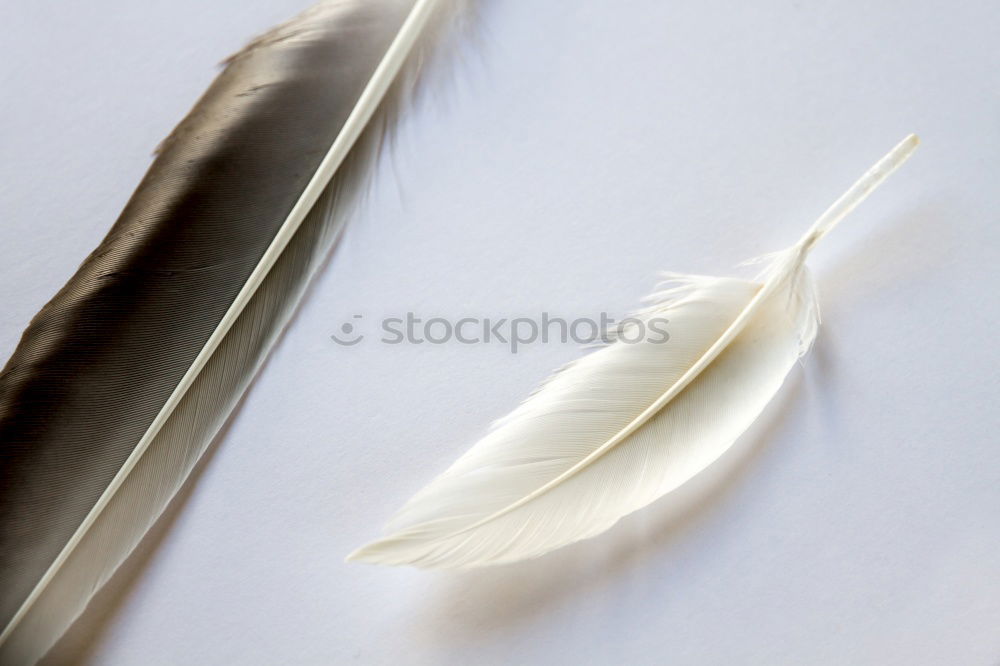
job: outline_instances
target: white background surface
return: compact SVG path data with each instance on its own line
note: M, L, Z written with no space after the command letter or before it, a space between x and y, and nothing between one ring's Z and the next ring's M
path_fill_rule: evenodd
M432 101L413 110L375 191L218 445L154 534L51 657L49 663L136 664L997 664L1000 659L1000 454L996 336L1000 152L1000 12L993 1L643 2L498 0L487 3L455 76L440 71L430 84ZM378 318L412 311L428 316L622 315L650 290L660 269L723 274L741 260L788 244L867 166L911 130L925 141L915 158L818 248L811 260L821 286L825 323L816 346L760 422L718 466L678 496L632 516L604 536L526 564L460 574L344 565L344 554L377 535L385 519L556 367L581 353L574 345L535 345L514 356L500 345L335 346L328 337L356 313L373 329ZM0 5L0 351L9 355L23 327L104 235L148 165L150 153L210 82L216 63L256 33L300 9L302 0L34 1Z

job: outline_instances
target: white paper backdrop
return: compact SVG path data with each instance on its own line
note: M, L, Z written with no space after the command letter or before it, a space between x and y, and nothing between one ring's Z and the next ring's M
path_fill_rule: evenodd
M320 278L227 432L159 527L47 662L122 665L241 664L996 664L1000 658L1000 476L996 324L1000 154L1000 13L992 1L704 2L484 1L478 34L452 72L435 72L429 101L410 113L369 204ZM459 575L343 564L344 554L377 534L385 519L557 366L581 354L574 344L532 344L514 356L501 345L381 345L376 324L384 316L591 316L627 313L650 290L658 270L720 273L749 257L790 243L870 163L911 130L925 141L915 158L816 251L812 263L821 285L825 324L816 346L761 421L723 462L678 496L629 518L610 533L530 563ZM0 5L0 351L9 354L25 324L104 235L148 165L150 152L212 80L215 64L254 34L300 9L302 0L94 0L84 3L37 0ZM328 338L348 321L370 336L354 348L339 347Z

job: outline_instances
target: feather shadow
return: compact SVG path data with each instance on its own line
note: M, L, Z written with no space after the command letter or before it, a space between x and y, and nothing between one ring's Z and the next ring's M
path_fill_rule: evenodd
M794 433L784 415L802 399L803 369L797 369L789 378L789 384L745 436L713 465L644 513L634 514L623 520L605 540L578 543L544 557L496 568L486 568L440 575L448 581L443 583L424 623L417 627L419 640L448 644L472 643L543 614L558 606L571 604L576 597L612 584L648 567L649 563L685 539L696 527L719 509L739 488L768 448L792 444ZM648 577L644 575L642 585L648 585Z
M245 402L256 386L256 380L272 362L273 355L268 355L257 372L248 389L241 397L224 424L175 496L171 500L160 517L103 588L95 595L86 609L55 644L40 662L38 666L74 666L92 663L96 652L112 623L125 608L136 584L148 569L161 545L186 507L195 486L212 461L242 409ZM320 281L312 280L305 287L302 298L294 306L288 322L275 341L274 348L280 348L290 325L294 322L305 302L311 301ZM349 235L349 231L341 235L319 265L317 273L323 273Z
M949 223L947 210L942 204L927 202L912 207L895 216L888 222L831 260L834 266L827 270L816 270L826 312L846 311L854 304L863 303L884 290L904 286L924 283L935 274L943 261L952 261L957 247L954 223ZM827 274L835 278L851 276L855 279L824 279ZM886 252L885 248L892 248L892 252Z
M838 327L843 325L841 312L852 313L858 309L849 305L862 303L875 294L903 286L923 285L930 277L939 273L940 261L950 259L956 246L954 235L946 232L954 227L943 222L946 218L944 206L929 204L915 207L895 217L846 254L833 258L831 270L818 271L822 296L830 305L824 309L824 334L817 344L811 362L817 370L807 376L810 407L821 417L823 426L841 446L849 445L850 439L837 436L844 433L841 411L842 395L838 389L839 359L849 356L850 352L841 349L837 333ZM846 275L855 276L852 280L837 279ZM893 252L884 252L887 247L894 248ZM832 280L823 279L828 272Z
M653 507L652 514L633 514L614 529L614 539L578 543L543 558L492 569L480 569L451 575L439 586L433 608L416 630L423 641L448 644L473 643L577 600L582 595L630 577L636 572L647 569L651 560L688 538L697 525L715 513L746 479L768 447L790 445L795 436L783 415L799 401L808 401L807 411L816 415L834 434L840 429L837 404L838 388L836 329L829 328L814 350L815 360L811 370L802 367L789 377L789 383L756 424L716 463ZM900 239L925 237L920 231L929 227L941 229L939 211L923 206L899 216L860 252L834 259L836 275L861 275L866 286L897 284L928 268L925 249L913 243L901 244ZM863 297L837 281L835 302ZM886 255L879 247L904 247L902 252ZM661 570L667 580L676 574Z
M79 666L94 663L95 655L112 623L126 607L136 584L148 569L163 542L184 510L196 485L204 472L212 462L239 408L233 415L193 469L182 487L169 503L161 516L107 583L93 598L87 608L50 650L40 662L38 666Z

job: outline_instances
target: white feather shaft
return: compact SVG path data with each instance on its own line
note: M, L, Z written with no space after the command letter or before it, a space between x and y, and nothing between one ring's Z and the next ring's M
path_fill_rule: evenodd
M829 231L848 215L913 154L919 144L919 138L914 134L910 134L901 141L888 153L874 165L822 214L798 243L807 251L811 249L819 239L826 235Z

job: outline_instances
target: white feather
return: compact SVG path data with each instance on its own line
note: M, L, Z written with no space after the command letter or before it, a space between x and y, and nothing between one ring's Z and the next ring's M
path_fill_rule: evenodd
M641 320L668 319L669 340L615 341L562 369L447 470L405 504L388 525L389 535L349 555L349 560L428 567L470 567L524 560L607 530L622 517L654 501L693 477L722 455L755 420L780 387L792 366L812 345L819 323L815 291L804 262L811 247L907 158L917 146L917 138L911 135L893 149L840 198L793 247L766 257L767 265L757 281L697 276L673 276L671 287L652 296L653 304L638 315Z

